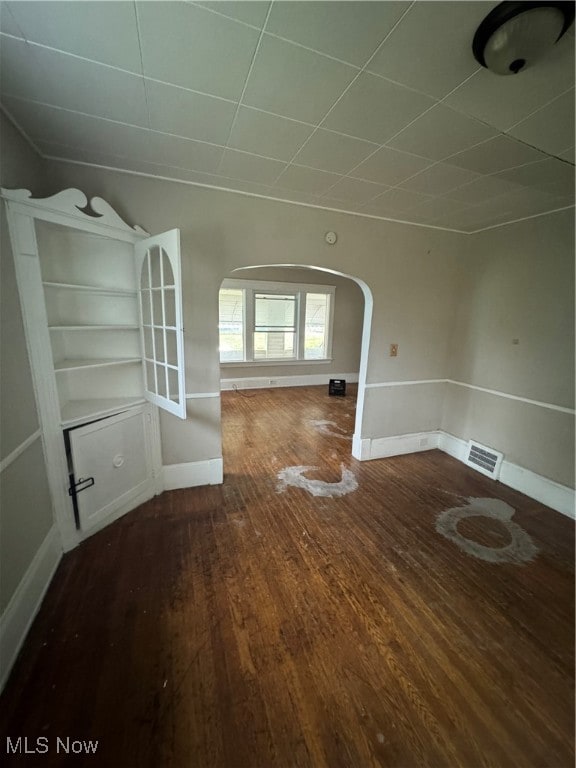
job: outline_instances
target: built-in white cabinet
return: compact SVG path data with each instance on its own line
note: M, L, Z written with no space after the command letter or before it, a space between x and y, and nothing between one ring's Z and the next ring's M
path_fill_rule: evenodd
M82 490L75 495L75 510L81 530L89 531L114 516L117 509L132 506L132 501L152 495L149 491L154 468L150 449L151 441L147 409L139 407L127 409L118 414L71 429L67 433L70 462L76 482Z
M90 202L77 190L68 190L46 199L33 199L27 190L1 190L6 203L20 297L43 435L52 495L65 543L72 546L87 533L109 522L162 489L157 406L185 419L185 399L179 230L151 237L138 227L130 227L99 197Z
M119 408L145 402L144 391L139 304L136 280L134 246L130 243L41 221L35 224L43 292L62 427L69 427L115 411Z

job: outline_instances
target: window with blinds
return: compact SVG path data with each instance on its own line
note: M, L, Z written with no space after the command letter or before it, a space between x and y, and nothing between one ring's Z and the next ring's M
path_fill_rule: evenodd
M235 280L224 280L219 296L220 363L253 363L298 361L305 362L331 360L332 328L335 286L327 286Z
M254 293L254 360L264 360L293 359L296 355L296 347L297 295Z
M313 360L324 359L329 356L327 350L328 336L328 321L331 295L326 293L306 293L305 319L304 338L304 356L306 360Z
M220 358L221 362L235 362L244 360L244 292L240 289L221 289L219 297L219 324Z

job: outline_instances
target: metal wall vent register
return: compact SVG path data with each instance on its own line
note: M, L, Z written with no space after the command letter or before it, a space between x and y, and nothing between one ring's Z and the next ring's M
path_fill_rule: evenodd
M503 458L503 454L473 441L469 441L465 463L482 473L494 479L498 479Z

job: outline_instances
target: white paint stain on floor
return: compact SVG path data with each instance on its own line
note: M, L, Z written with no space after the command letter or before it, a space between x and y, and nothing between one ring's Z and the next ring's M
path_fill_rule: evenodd
M446 510L439 515L436 522L436 531L454 543L465 553L487 562L499 564L506 563L513 563L518 564L528 562L534 559L539 551L527 532L517 524L511 521L516 509L500 500L491 498L478 498L470 497L466 506L457 507ZM510 537L510 541L505 547L489 547L464 537L458 530L458 524L463 520L475 517L487 517L501 522L506 529Z
M298 466L288 467L280 471L277 476L279 481L277 487L277 492L280 493L284 492L288 486L300 488L317 497L340 497L352 492L358 488L358 484L354 474L342 464L341 467L342 476L340 481L335 483L331 483L315 479L310 479L304 476L304 473L318 469L318 467L310 466Z
M346 431L337 425L336 422L327 420L309 420L308 422L316 431L325 436L335 437L347 440L352 440L352 437L346 434Z

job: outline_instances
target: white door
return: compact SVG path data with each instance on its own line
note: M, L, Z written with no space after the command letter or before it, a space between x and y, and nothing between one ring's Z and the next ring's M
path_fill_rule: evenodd
M144 408L131 410L69 431L75 485L81 486L92 478L95 483L77 493L77 504L81 530L86 531L94 527L110 516L116 517L155 495L146 420L149 416Z
M148 400L182 419L186 419L185 380L183 334L181 273L180 250L180 233L178 228L136 243L136 264L140 301L145 392Z

